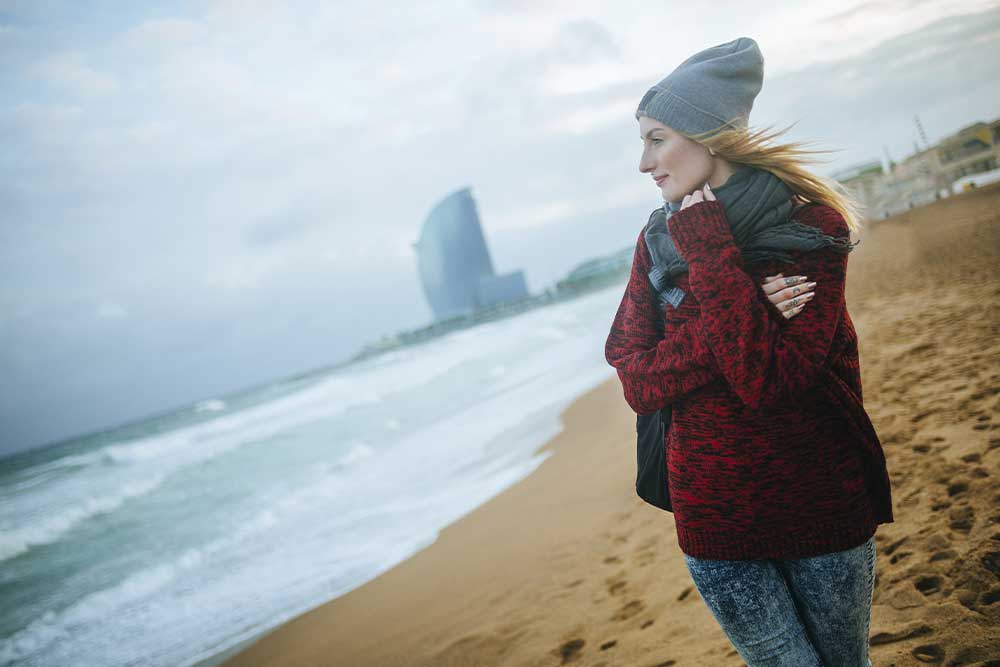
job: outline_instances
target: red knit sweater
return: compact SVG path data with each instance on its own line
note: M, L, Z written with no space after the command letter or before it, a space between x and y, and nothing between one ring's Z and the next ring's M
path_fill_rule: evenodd
M848 255L826 248L807 252L791 250L793 265L770 259L744 267L720 201L702 201L672 214L667 223L674 242L690 270L674 280L686 295L677 310L667 305L664 336L657 338L656 323L662 314L647 274L651 263L642 232L638 237L630 278L606 343L605 358L618 372L628 404L641 415L671 404L672 418L666 440L669 489L680 549L693 557L718 559L801 558L852 548L866 541L881 523L893 522L890 484L881 445L863 407L856 333L846 307L844 290ZM786 320L760 288L765 276L781 272L817 281L814 297L797 316ZM850 235L843 217L830 206L805 206L795 218L832 236Z

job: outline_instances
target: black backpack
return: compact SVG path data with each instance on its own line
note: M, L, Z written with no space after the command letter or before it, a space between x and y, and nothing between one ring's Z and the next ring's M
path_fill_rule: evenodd
M662 509L673 512L670 501L667 470L666 465L665 436L669 427L671 407L667 406L648 415L637 415L636 427L637 431L637 467L636 492L646 502Z
M637 467L636 492L646 502L662 509L673 512L670 501L666 460L666 450L665 437L669 427L672 408L668 405L650 414L637 414L636 422L637 438ZM663 322L661 317L658 328L658 340L663 334Z

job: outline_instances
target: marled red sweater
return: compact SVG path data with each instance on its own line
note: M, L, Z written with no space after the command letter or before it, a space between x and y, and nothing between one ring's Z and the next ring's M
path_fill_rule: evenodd
M606 343L605 358L618 372L627 402L637 414L646 414L671 404L672 418L666 441L670 496L680 548L693 557L720 559L801 558L852 548L868 540L880 523L892 523L891 491L882 448L863 408L857 337L846 307L844 293L848 255L828 248L807 252L791 250L793 265L771 260L744 266L720 201L703 201L674 213L667 221L674 242L690 269L674 281L686 294L677 310L667 305L664 338L657 337L658 302L647 274L651 263L642 232L638 237L630 278ZM785 319L760 288L766 275L804 275L817 283L814 297L796 317ZM805 206L795 218L832 236L850 235L843 217L830 206Z

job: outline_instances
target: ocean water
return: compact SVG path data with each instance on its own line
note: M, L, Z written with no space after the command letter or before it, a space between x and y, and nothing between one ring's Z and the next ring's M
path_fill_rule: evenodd
M575 299L489 323L308 378L200 402L184 410L0 462L0 665L99 667L126 665L193 666L363 583L435 541L438 531L532 472L548 456L534 451L562 429L558 413L579 395L615 374L603 357L604 343L624 287L619 285Z

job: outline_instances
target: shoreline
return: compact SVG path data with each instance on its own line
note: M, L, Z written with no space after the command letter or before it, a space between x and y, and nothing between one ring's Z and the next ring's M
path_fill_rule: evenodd
M208 661L229 667L281 665L594 665L743 665L694 587L677 544L672 515L645 504L635 493L635 416L624 401L617 377L612 377L576 399L562 413L563 430L535 452L553 452L534 472L440 531L437 541L366 583ZM1000 261L1000 187L1000 183L869 224L849 263L847 292L849 311L859 336L865 405L882 441L892 479L896 520L877 529L877 576L871 627L873 664L911 664L930 652L977 665L1000 640L1000 573L989 568L1000 554L1000 470L1000 328L996 304L1000 299L1000 279L993 269Z
M436 540L372 579L345 593L270 629L239 641L234 646L194 663L189 667L214 667L241 664L236 658L248 648L272 634L283 630L286 626L299 618L332 604L377 581L422 555L425 551L436 548L448 531L461 530L464 522L478 522L477 513L498 501L502 506L489 511L507 512L501 499L540 473L556 454L572 446L567 435L567 422L578 418L577 412L588 410L587 404L596 403L602 405L607 402L609 392L617 391L623 408L621 416L634 428L634 415L624 402L617 377L611 377L574 398L558 415L563 428L554 436L536 447L531 453L532 458L550 450L554 455L545 460L530 474L440 530ZM626 465L626 474L632 474L632 480L625 480L633 485L625 489L634 493L634 470L628 470ZM250 662L255 665L260 663Z
M619 380L613 376L574 400L561 414L564 429L534 453L553 452L534 472L443 529L434 543L368 582L268 632L221 664L227 665L332 664L302 644L302 636L323 637L347 665L446 665L497 664L504 659L504 646L529 639L524 634L537 632L541 614L518 614L513 618L493 617L494 606L506 606L516 595L540 595L550 603L578 597L584 607L589 594L577 579L553 577L556 570L588 567L590 553L610 553L627 538L617 534L623 525L641 519L645 524L657 519L675 565L684 568L668 514L645 505L634 492L634 442L621 441L621 433L634 432L635 417L622 398ZM451 638L452 620L461 618L470 630L463 636ZM474 612L467 604L470 597L487 603ZM620 560L605 555L605 568L612 569ZM484 662L468 661L482 652L492 655ZM383 632L391 635L394 644L387 645ZM608 412L609 403L618 407Z

